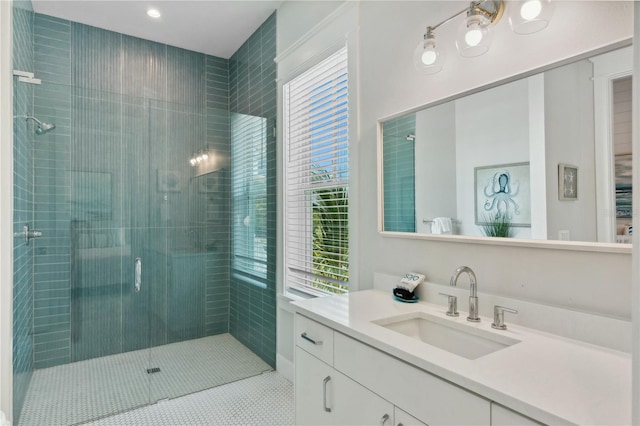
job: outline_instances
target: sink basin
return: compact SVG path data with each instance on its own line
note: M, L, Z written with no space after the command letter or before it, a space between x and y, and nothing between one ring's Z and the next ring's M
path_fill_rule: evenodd
M516 344L521 341L477 328L451 320L420 312L417 312L373 321L373 323L457 355L473 360Z

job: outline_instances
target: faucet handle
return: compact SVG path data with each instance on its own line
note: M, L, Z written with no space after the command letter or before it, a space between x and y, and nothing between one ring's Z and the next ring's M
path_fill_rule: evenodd
M504 322L504 313L507 312L517 314L518 312L517 310L501 306L495 305L494 308L494 321L491 325L494 329L505 330L508 328Z
M457 310L457 296L445 293L440 292L439 295L445 296L448 297L448 309L446 313L446 315L455 317L459 316L459 312Z

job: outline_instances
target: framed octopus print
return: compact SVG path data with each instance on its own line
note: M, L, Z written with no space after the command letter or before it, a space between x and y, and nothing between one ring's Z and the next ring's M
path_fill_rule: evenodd
M524 227L531 227L531 206L530 167L529 162L476 167L474 171L475 181L475 224L480 226L489 224L494 221L508 222L511 226Z

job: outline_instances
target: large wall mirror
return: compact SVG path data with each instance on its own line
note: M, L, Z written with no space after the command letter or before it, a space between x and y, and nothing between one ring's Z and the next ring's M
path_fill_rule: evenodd
M379 141L381 184L380 227L383 232L435 235L448 234L465 236L602 243L601 247L630 247L631 221L631 100L632 48L618 47L547 68L541 72L420 109L380 121Z

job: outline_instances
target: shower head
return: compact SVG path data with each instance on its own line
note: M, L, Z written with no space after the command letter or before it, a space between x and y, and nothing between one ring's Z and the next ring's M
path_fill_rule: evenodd
M41 135L47 132L56 128L55 124L42 122L36 127L35 132L37 135Z
M20 116L14 116L14 118L23 118L27 121L29 120L33 120L36 124L37 126L35 130L36 135L41 135L47 133L47 132L56 128L55 124L42 122L36 118L27 114Z

